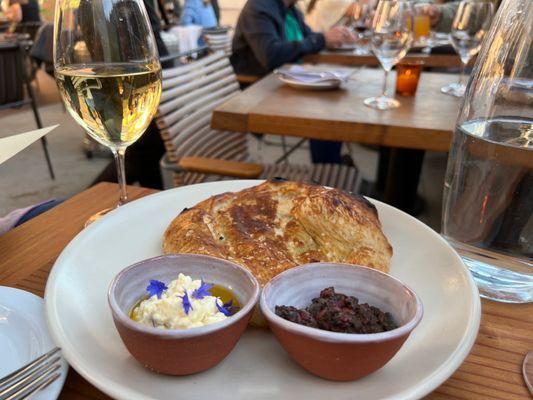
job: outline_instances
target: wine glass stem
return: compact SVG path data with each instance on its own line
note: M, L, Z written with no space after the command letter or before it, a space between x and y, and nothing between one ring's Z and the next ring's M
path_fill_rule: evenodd
M458 81L459 86L462 86L464 84L466 67L468 63L468 61L466 62L462 61L461 71L459 77L459 83Z
M384 79L382 91L382 95L383 97L387 97L387 89L388 75L389 71L388 70L384 68Z
M123 147L112 150L115 160L117 171L117 175L119 187L119 198L118 205L121 206L127 202L127 191L125 169L125 154L126 148Z

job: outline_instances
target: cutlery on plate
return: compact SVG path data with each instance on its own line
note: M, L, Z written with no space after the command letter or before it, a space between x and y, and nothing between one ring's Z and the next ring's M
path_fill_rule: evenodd
M530 350L526 355L523 362L523 367L522 369L524 380L531 394L533 395L533 350Z
M52 350L34 360L17 370L0 379L0 399L5 400L19 400L26 399L46 387L60 376L60 357L59 353L60 349L56 347Z

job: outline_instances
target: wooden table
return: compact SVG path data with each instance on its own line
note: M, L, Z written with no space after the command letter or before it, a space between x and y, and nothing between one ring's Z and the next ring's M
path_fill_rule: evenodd
M325 50L319 53L309 55L304 58L304 61L310 63L321 63L336 64L350 66L380 66L378 59L373 55L362 56L354 54L353 51L329 50ZM438 68L460 68L462 64L457 54L435 54L409 53L403 60L405 61L420 60L424 61L425 67ZM475 58L474 56L468 65L473 65Z
M512 305L482 300L483 311L479 335L471 353L463 364L448 381L426 398L433 400L456 399L473 400L507 400L530 399L528 392L521 375L521 363L528 350L533 349L533 304L525 305ZM104 208L111 207L116 204L118 185L103 183L77 195L55 208L13 230L0 238L0 284L19 288L43 296L46 281L50 270L59 254L68 243L82 228L89 216ZM71 368L60 398L65 400L102 399L110 398L91 385ZM140 198L156 191L130 186L129 191L131 199Z
M441 87L458 79L458 75L427 72L422 73L416 97L399 97L402 106L393 110L382 111L369 108L362 103L365 98L380 94L383 80L383 70L366 68L357 71L343 89L323 92L297 90L283 85L272 73L214 110L211 125L216 129L233 131L295 136L311 139L346 141L385 146L381 151L379 172L375 191L367 193L412 214L419 212L416 193L424 155L423 150L448 151L459 108L460 99L440 93Z
M441 87L458 79L457 74L449 74L426 72L422 73L416 97L398 97L401 103L400 108L385 111L375 110L367 107L362 103L365 98L380 94L383 80L383 71L376 69L362 69L355 73L343 89L328 91L313 91L297 90L284 85L273 74L269 75L218 107L214 110L211 123L213 129L294 136L316 139L345 141L404 148L439 151L448 151L459 108L460 99L440 93Z

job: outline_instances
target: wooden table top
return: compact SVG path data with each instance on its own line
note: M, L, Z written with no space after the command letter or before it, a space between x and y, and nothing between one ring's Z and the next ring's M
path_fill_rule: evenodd
M324 51L304 57L304 62L315 63L321 63L336 64L350 66L379 66L379 60L373 55L364 56L356 55L353 51L345 50L324 50ZM403 60L423 60L426 67L441 68L460 68L462 64L458 54L435 54L413 53L408 53ZM474 56L468 65L471 65L476 61Z
M533 304L525 305L513 305L483 300L481 326L477 340L469 356L457 371L441 386L426 398L433 400L457 399L466 400L524 400L531 399L521 375L522 361L527 351L533 349ZM12 286L43 296L46 281L50 270L59 254L75 235L81 231L87 218L100 210L116 205L118 190L117 185L104 183L96 186L73 197L62 204L0 237L0 285ZM83 400L110 399L87 382L71 368L63 390L59 398L63 400ZM136 199L155 192L149 189L129 187L130 199Z
M365 98L380 94L384 75L382 70L364 68L356 71L347 84L339 90L321 91L310 91L294 89L283 84L272 74L265 77L214 110L211 123L213 128L234 131L296 136L315 139L347 141L386 146L438 151L448 151L461 100L441 93L440 88L449 83L457 81L458 75L427 72L422 72L416 96L412 97L397 97L402 104L398 109L382 111L369 108L362 103ZM391 87L395 78L389 77Z

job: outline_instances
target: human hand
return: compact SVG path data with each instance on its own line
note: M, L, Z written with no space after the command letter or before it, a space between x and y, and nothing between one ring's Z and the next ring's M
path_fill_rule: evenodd
M324 35L327 48L333 48L338 47L345 43L354 42L355 38L351 32L345 27L341 26L336 26L328 30Z
M435 26L439 21L441 17L441 12L440 8L436 5L432 4L426 4L422 6L417 10L420 14L429 16L431 26Z

